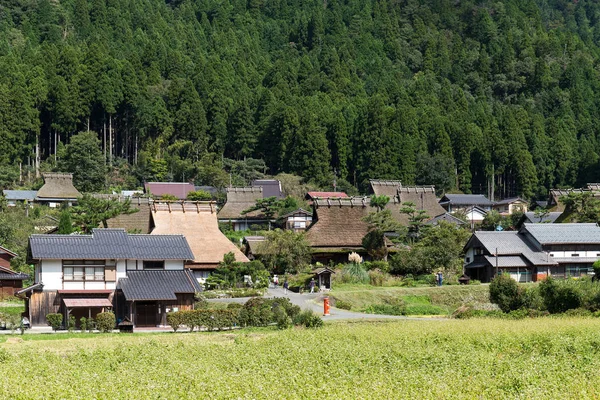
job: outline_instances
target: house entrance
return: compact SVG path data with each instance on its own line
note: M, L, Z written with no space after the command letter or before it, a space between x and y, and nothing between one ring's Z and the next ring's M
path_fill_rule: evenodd
M158 307L157 302L137 302L136 306L135 325L139 327L154 327L157 325L157 321Z

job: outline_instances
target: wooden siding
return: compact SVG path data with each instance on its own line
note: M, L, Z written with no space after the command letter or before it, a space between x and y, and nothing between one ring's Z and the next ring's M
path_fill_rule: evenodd
M0 280L0 299L13 296L15 291L22 288L23 284L23 280Z
M29 304L30 322L32 326L37 325L47 325L46 315L50 313L58 313L60 309L60 299L56 291L49 291L45 292L33 292L29 299Z

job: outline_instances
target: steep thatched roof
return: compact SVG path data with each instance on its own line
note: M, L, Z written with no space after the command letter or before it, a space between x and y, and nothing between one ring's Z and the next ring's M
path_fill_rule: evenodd
M95 195L95 197L110 198L118 199L118 201L125 201L129 199L131 200L131 210L135 209L140 210L134 213L120 215L107 221L108 228L121 228L131 233L139 233L146 234L151 232L154 224L151 212L152 199L146 198L131 198L120 196L116 196L112 195L108 196L99 196Z
M369 205L369 198L349 198L347 199L315 199L314 206L313 223L306 232L306 237L312 248L319 247L350 249L362 248L362 240L369 230L369 224L362 220L373 210Z
M218 214L218 219L241 219L246 218L263 219L264 215L259 210L243 215L241 212L254 206L255 206L257 201L263 198L263 191L262 187L244 187L240 188L226 188L227 198L226 203Z
M81 194L73 185L72 181L73 175L69 173L45 173L42 174L45 184L37 191L37 198L41 200L48 199L75 199L81 196Z
M224 255L230 252L234 253L236 261L245 262L250 260L239 250L237 246L224 236L218 227L216 208L215 202L169 202L161 203L155 202L152 208L152 213L155 227L151 234L181 234L185 236L194 255L194 261L189 267L193 269L203 269L216 268L223 259Z
M400 181L388 180L370 180L371 188L374 194L379 196L382 195L388 196L390 200L386 208L390 210L394 218L400 223L404 225L408 225L408 215L400 213L403 203L410 202L414 203L417 210L424 210L430 218L437 216L446 212L436 198L434 186L402 186Z

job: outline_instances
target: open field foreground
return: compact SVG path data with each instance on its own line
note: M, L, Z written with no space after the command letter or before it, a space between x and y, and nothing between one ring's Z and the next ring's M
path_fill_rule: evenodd
M328 324L321 330L295 329L286 331L260 330L205 334L87 335L77 338L60 339L58 335L25 335L25 342L13 336L0 345L0 398L22 399L37 398L117 398L126 399L165 398L258 399L303 398L307 399L476 398L566 398L579 399L600 397L600 319L551 319L520 321L472 320L365 322Z

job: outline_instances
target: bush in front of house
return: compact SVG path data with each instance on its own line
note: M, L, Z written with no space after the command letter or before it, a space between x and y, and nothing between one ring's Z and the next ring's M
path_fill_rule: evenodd
M182 324L188 327L190 331L193 331L196 327L201 328L203 327L210 331L213 330L217 330L230 329L238 324L238 311L229 309L200 309L196 310L189 310L173 312L167 315L167 323L176 331Z
M490 284L489 293L490 302L498 305L501 310L506 313L524 307L523 291L519 288L518 283L507 274L500 274L494 278Z
M173 330L175 333L183 324L183 317L181 312L171 312L167 313L167 323Z
M61 327L63 319L63 315L59 313L51 313L46 315L46 320L47 318L48 325L50 325L54 331L56 331Z
M549 277L539 284L539 291L545 307L551 314L564 312L571 309L575 309L581 307L583 302L581 292L577 286L577 282L571 282L567 280L559 282L551 277Z
M241 326L266 326L274 320L271 301L263 298L253 298L248 300L240 310L239 313L239 321Z
M115 328L116 322L115 314L111 312L103 312L96 315L96 326L99 331L105 333L111 332Z

